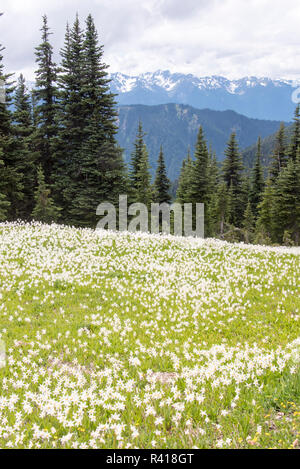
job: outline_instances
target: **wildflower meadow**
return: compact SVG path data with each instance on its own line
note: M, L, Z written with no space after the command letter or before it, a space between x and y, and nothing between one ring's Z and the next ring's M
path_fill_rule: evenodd
M299 248L266 247L235 244L209 239L179 238L161 235L118 233L40 224L2 223L0 227L0 394L0 448L300 448L300 343Z

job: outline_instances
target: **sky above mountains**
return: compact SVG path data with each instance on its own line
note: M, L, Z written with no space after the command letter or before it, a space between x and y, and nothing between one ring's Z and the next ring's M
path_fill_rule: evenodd
M299 28L300 12L300 4L298 0L215 0L84 0L14 0L1 0L1 10L5 13L0 19L0 42L7 48L4 52L7 71L22 73L31 81L34 77L34 48L40 41L41 15L47 13L53 34L52 40L55 50L55 59L59 61L58 52L63 43L66 21L72 23L77 10L83 23L85 17L90 13L94 16L100 37L100 41L104 44L105 60L110 66L110 72L121 72L131 75L159 69L168 69L173 72L190 73L199 76L222 75L232 79L251 75L295 79L300 79L300 32Z

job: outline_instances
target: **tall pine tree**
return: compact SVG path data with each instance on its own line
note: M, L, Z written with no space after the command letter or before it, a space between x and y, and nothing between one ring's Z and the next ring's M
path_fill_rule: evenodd
M154 201L158 203L171 203L170 189L171 185L169 180L167 176L162 146L161 146L157 164L156 174L154 184Z
M230 203L231 207L230 222L236 226L241 226L245 208L244 201L243 178L243 167L235 133L232 133L231 135L225 151L225 159L223 163L223 179L230 190Z
M18 143L14 135L12 121L12 114L11 110L12 94L14 90L13 84L10 80L12 75L4 73L3 55L2 52L4 49L0 44L0 85L1 89L0 110L0 216L2 220L7 218L11 220L17 218L17 209L18 203L23 199L23 192L22 175L18 170L18 160L20 155L18 151Z
M34 130L34 124L30 96L26 87L25 79L21 73L19 78L14 98L14 110L13 117L14 123L13 130L17 140L17 153L18 157L16 163L16 168L22 180L23 188L23 198L18 202L17 211L17 216L24 220L29 219L33 208L34 198L35 172L35 161L37 156L34 150L33 138Z
M264 182L263 169L261 163L261 138L258 139L256 157L254 167L252 171L251 183L250 190L250 194L251 212L256 220L258 213L258 206L262 199L262 195L264 188Z
M52 181L52 172L54 160L53 151L53 143L57 133L56 113L57 109L57 88L56 84L57 76L57 69L56 65L53 61L53 48L50 42L50 32L46 15L42 17L43 23L41 30L42 34L42 43L35 49L36 61L38 67L36 71L36 87L34 91L34 95L36 104L35 108L37 124L35 139L35 147L39 154L38 163L42 166L46 181Z

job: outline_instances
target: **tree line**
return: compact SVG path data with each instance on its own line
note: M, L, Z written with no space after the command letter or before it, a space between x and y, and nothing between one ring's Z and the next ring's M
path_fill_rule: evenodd
M21 219L48 222L54 221L76 226L96 226L96 207L103 201L118 205L119 194L128 194L129 202L141 202L150 207L151 202L168 203L172 202L171 185L167 175L162 146L158 157L156 173L153 184L151 179L148 154L141 121L138 127L129 169L124 163L122 150L117 143L117 115L115 97L110 91L107 67L103 60L103 48L99 41L93 18L89 14L82 29L77 15L72 26L67 25L59 66L54 61L47 16L43 17L40 43L35 50L37 68L35 88L29 93L24 78L21 74L16 85L11 76L4 73L3 54L0 46L0 79L5 85L6 101L0 103L0 221ZM262 167L261 140L258 140L255 163L251 171L244 168L235 133L230 136L221 166L207 144L202 126L199 130L194 155L189 150L181 168L175 200L181 204L201 202L205 204L205 235L229 240L271 244L299 244L300 224L300 110L298 105L295 112L292 138L288 141L283 123L276 136L276 145L267 168Z

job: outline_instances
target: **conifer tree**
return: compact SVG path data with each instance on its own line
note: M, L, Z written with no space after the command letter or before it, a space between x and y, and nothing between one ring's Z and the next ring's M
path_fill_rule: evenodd
M202 127L200 126L198 133L196 147L194 157L194 162L193 167L191 172L189 194L189 199L191 203L205 203L208 201L209 181L208 167L209 163L209 154Z
M229 199L230 200L231 212L230 217L231 223L237 226L241 226L242 221L245 208L244 203L243 176L243 167L235 133L232 133L231 135L225 151L225 159L223 163L223 179L230 190Z
M268 177L262 196L262 200L258 206L257 234L262 237L267 239L274 240L274 235L275 215L274 204L275 200L275 196L274 185L269 177Z
M296 160L297 152L300 146L300 104L298 104L295 111L293 128L293 132L288 153L289 155L289 159L293 159L294 162Z
M109 90L109 81L106 66L103 62L103 47L98 44L98 36L91 14L86 21L86 30L84 34L81 29L79 19L77 14L72 30L67 26L64 47L61 52L62 58L62 64L59 82L61 89L59 114L61 123L56 146L58 183L56 185L56 200L60 200L64 207L63 216L64 222L85 226L95 226L95 215L97 206L104 201L117 203L119 194L126 193L127 187L126 174L122 151L117 144L115 136L116 132L116 113L114 97Z
M283 123L282 123L276 135L276 142L274 150L271 156L271 160L269 172L271 181L275 182L282 168L286 166L287 157L287 153L285 137L285 127Z
M149 170L150 169L148 151L145 143L143 147L142 155L137 174L136 198L136 202L142 203L149 207L153 199L153 193L151 185L151 176Z
M17 212L17 216L24 220L29 218L33 208L33 204L35 172L35 161L36 155L34 151L33 138L34 128L33 121L33 117L31 105L30 96L26 88L25 79L21 73L19 79L14 98L14 109L13 117L14 123L13 130L17 140L18 146L16 154L17 155L15 167L22 178L23 190L23 199L18 203Z
M32 214L33 219L45 223L50 223L57 220L59 213L59 209L55 205L50 195L50 190L45 182L45 179L42 168L40 165L37 172L37 186L34 197L35 201L35 205Z
M210 185L209 174L209 154L202 127L200 126L197 137L197 141L194 156L194 160L190 177L188 193L188 199L195 207L197 203L203 203L205 212L206 223L205 224L205 235L207 236L209 231L207 222L208 216L209 189ZM193 226L195 226L195 208L193 208Z
M51 181L53 164L53 142L57 132L56 118L57 102L57 90L56 86L57 74L57 69L56 65L53 61L53 48L49 41L51 32L49 30L47 16L43 15L43 24L41 29L42 35L42 43L35 49L36 61L38 68L36 71L36 87L34 94L36 106L35 107L37 126L35 137L35 145L36 149L39 153L38 163L42 165L46 181Z
M275 213L276 217L275 224L277 238L279 242L282 242L283 235L285 231L288 231L297 244L299 244L300 236L300 149L299 147L295 161L291 158L288 162L286 167L282 170L276 182L275 189Z
M228 193L227 186L225 182L221 182L217 187L217 192L214 193L212 197L210 215L210 219L211 225L212 235L217 235L223 237L225 229L225 224L228 217Z
M146 134L144 132L142 126L142 122L140 121L139 120L138 127L136 138L134 144L134 149L131 155L131 167L130 176L133 188L135 190L137 189L138 181L138 174L141 162L143 155L145 143L144 142L144 138Z
M80 155L84 134L85 121L84 116L83 90L84 76L83 33L80 26L78 15L77 14L72 28L67 24L66 29L64 45L60 52L61 56L61 62L58 76L59 94L58 112L59 126L57 139L55 141L55 199L58 204L62 206L62 217L65 223L72 223L72 217L70 213L72 202L77 192L77 182L80 169Z
M261 138L258 139L256 157L251 179L250 196L251 210L254 217L256 220L258 213L258 206L262 199L262 195L264 188L264 181L263 170L261 164Z
M4 221L7 219L8 211L10 204L5 193L6 192L6 188L4 184L3 183L5 175L5 172L4 163L0 156L0 222Z
M191 176L193 165L193 161L191 157L190 151L189 147L187 157L183 160L179 178L177 191L176 194L176 201L179 203L183 204L188 202L189 200L189 192Z
M253 234L254 228L254 217L252 211L252 207L250 201L248 203L244 214L243 225L245 236L245 243L249 243L251 239L251 235Z
M10 80L12 75L4 73L3 57L2 52L4 49L0 44L0 85L1 89L0 112L0 193L1 215L1 219L7 218L11 220L17 218L17 205L23 197L23 192L22 175L18 171L18 165L17 163L19 155L18 150L18 144L13 132L12 118L12 114L10 106L12 101L12 93L14 90L13 84Z
M170 189L171 185L169 180L167 176L162 146L161 146L157 164L156 174L154 184L154 201L160 204L163 203L171 203Z
M86 29L83 44L83 79L82 90L83 98L82 102L83 112L82 118L84 123L82 140L79 155L79 159L75 158L75 164L77 165L76 192L71 202L70 213L76 216L77 222L83 225L94 225L96 209L101 202L108 201L117 204L119 196L126 190L126 177L122 151L117 144L116 137L117 128L116 123L117 114L115 105L114 96L110 91L107 67L103 62L103 46L98 45L98 35L91 14L86 21Z

